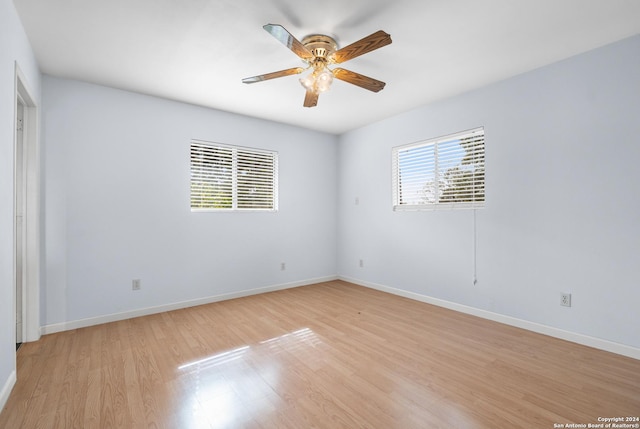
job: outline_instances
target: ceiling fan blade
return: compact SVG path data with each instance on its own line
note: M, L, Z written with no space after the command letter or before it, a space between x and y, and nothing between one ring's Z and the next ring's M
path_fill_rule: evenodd
M385 87L386 83L366 76L364 75L340 68L338 68L333 70L333 75L338 79L358 86L363 88L375 92L379 92Z
M307 90L304 101L304 107L313 107L317 106L318 99L319 95L318 93L312 90Z
M299 41L282 26L277 24L267 24L262 27L284 45L301 58L305 60L310 60L314 58L313 54Z
M341 49L335 52L332 56L333 61L336 63L341 63L390 44L392 43L391 36L387 33L381 30L380 30L372 34Z
M247 84L254 83L276 78L297 74L298 74L305 70L303 67L295 67L297 68L292 68L275 72L265 74L246 78L242 79L242 82Z

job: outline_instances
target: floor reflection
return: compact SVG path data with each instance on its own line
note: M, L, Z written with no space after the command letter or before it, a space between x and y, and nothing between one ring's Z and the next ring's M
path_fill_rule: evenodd
M211 367L227 363L243 357L241 356L251 348L247 345L242 347L216 354L212 356L193 362L178 367L179 370L194 369L199 371L208 367Z
M302 329L295 331L262 341L258 344L275 344L284 342L292 337L296 341L305 341L310 338L317 338L314 332L309 328L302 328Z
M323 343L310 328L303 328L288 333L251 344L224 351L201 359L186 363L177 367L182 379L192 386L189 397L185 402L181 414L181 422L185 427L202 428L227 428L236 427L251 422L253 418L265 419L265 415L276 411L272 404L280 400L279 394L281 373L286 370L284 363L277 358L280 353L285 353L304 359L314 355L313 349Z

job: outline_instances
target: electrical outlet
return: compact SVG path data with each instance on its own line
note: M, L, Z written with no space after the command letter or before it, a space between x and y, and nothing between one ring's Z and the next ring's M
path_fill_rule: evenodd
M282 262L280 266L281 271L282 271L286 270L286 266L285 262Z
M364 262L361 258L359 261L359 267L362 268L364 267Z
M135 279L133 280L132 281L132 290L136 291L141 289L141 280L139 279Z
M561 293L561 297L560 304L561 306L570 307L571 307L571 294L569 293Z

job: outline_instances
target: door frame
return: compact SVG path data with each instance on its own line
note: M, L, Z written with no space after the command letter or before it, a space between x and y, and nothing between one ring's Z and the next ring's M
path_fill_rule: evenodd
M17 288L16 269L16 246L17 211L16 202L17 186L16 175L18 170L16 166L18 145L22 145L22 154L24 158L24 184L23 243L24 247L23 251L22 316L22 342L37 341L41 336L40 321L40 259L41 251L40 228L41 217L40 208L40 167L39 122L37 103L24 75L16 62L15 67L14 120L14 214L13 218L14 226L13 248L14 253L13 296ZM18 141L17 125L18 103L24 106L22 142ZM16 298L14 295L14 319L17 323Z
M25 238L24 211L25 205L24 200L26 193L25 184L26 169L24 156L25 148L23 133L25 121L24 120L25 103L19 93L16 105L15 139L14 158L14 267L15 278L14 283L15 287L16 329L16 343L19 344L25 341L24 334L24 322L23 307L25 271L24 258L25 260Z

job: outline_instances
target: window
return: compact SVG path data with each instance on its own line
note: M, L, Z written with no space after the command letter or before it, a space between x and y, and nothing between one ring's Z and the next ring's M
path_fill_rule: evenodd
M192 141L190 152L191 178L190 183L190 202L192 211L203 210L261 210L272 211L277 210L277 153L268 151L211 143Z
M392 154L393 162L393 200L394 210L417 210L447 208L470 208L483 207L485 199L485 172L484 129L478 128L473 130L393 148Z

